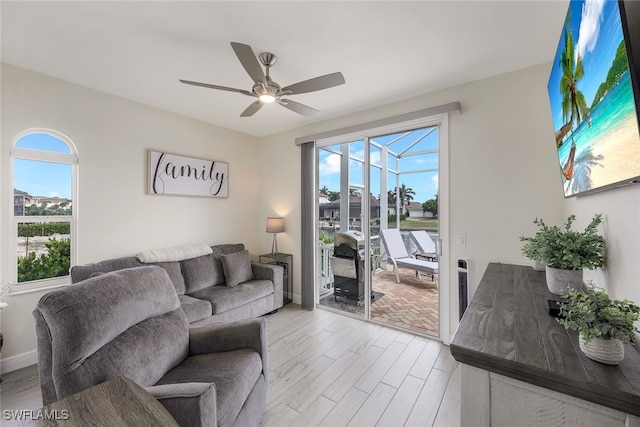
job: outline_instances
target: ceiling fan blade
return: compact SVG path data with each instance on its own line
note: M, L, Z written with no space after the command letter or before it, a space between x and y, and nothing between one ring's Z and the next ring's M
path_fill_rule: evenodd
M278 103L286 108L290 109L290 110L308 117L312 117L320 113L320 111L300 103L286 99L277 100Z
M254 82L260 82L267 83L266 78L261 66L256 57L251 47L245 44L234 42L230 43L240 62Z
M180 82L185 84L197 86L214 89L227 91L241 93L250 96L256 96L253 93L245 90L216 85L198 82L179 79Z
M346 83L342 73L338 72L314 78L290 85L281 89L284 92L288 92L291 94L298 94L311 92L329 88Z
M262 107L263 103L259 100L251 104L244 110L240 116L241 117L249 117L255 114Z

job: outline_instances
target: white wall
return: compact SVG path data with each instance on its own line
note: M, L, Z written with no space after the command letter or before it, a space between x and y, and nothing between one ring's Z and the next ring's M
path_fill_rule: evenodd
M565 203L566 215L576 214L575 229L584 229L596 213L603 213L603 223L601 227L606 242L607 266L605 270L585 271L585 280L593 280L595 285L606 288L612 299L629 299L640 305L640 186L636 185L627 187L609 190L599 193L568 199Z
M73 204L80 214L79 229L78 262L82 264L112 257L135 255L138 251L196 242L215 243L243 242L252 253L257 253L259 240L256 231L260 189L260 173L258 156L249 154L256 152L259 142L256 138L217 127L11 66L2 64L1 181L0 195L2 218L10 218L13 214L11 209L12 191L9 185L9 151L15 136L25 129L40 127L54 129L68 136L77 146L79 158L80 198ZM229 162L229 199L146 195L147 148L184 155ZM4 334L3 360L35 350L35 336L31 312L44 291L4 299L10 306L1 311L1 329ZM0 280L9 280L9 266L16 261L10 243L11 225L3 220L1 232Z
M474 291L489 262L494 261L528 264L528 260L521 255L519 236L534 234L532 220L540 216L552 224L563 220L563 198L554 146L554 135L547 98L546 86L550 64L538 66L463 85L352 115L316 124L263 139L265 147L262 175L265 184L261 198L261 217L266 217L272 210L282 209L288 220L287 232L279 237L280 251L294 253L294 294L300 299L300 149L294 145L295 138L402 114L456 101L462 103L462 113L450 116L450 212L451 260L468 256L471 260L471 286ZM457 326L457 283L449 288L452 307L450 318L451 335ZM466 247L455 242L458 235L466 235ZM451 265L450 277L457 278L455 265ZM273 167L279 164L289 167Z

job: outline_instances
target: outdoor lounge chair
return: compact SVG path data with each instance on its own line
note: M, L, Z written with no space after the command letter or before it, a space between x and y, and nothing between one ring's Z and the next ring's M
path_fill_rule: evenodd
M438 275L438 263L430 261L420 260L414 258L409 255L401 235L399 229L386 229L380 231L379 236L387 257L393 262L397 282L400 283L398 270L398 266L434 275Z
M419 259L421 258L430 261L437 261L437 249L435 243L426 231L422 230L412 231L409 233L411 238L418 248L418 252L414 255Z

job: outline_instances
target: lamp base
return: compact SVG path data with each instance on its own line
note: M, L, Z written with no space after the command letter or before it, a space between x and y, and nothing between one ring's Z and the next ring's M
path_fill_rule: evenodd
M275 233L274 232L273 237L272 248L271 253L275 255L278 254L277 238Z

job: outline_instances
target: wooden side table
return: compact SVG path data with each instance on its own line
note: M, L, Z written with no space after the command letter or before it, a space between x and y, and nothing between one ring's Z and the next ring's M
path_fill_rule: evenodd
M177 427L178 425L161 403L137 384L125 377L117 377L53 403L39 410L33 410L11 411L12 418L9 423L10 426L48 426L82 427L89 426L140 426Z
M259 255L259 261L260 263L281 265L284 269L284 274L283 305L285 305L292 302L292 278L293 274L292 267L292 254L282 253L270 254L265 254Z

